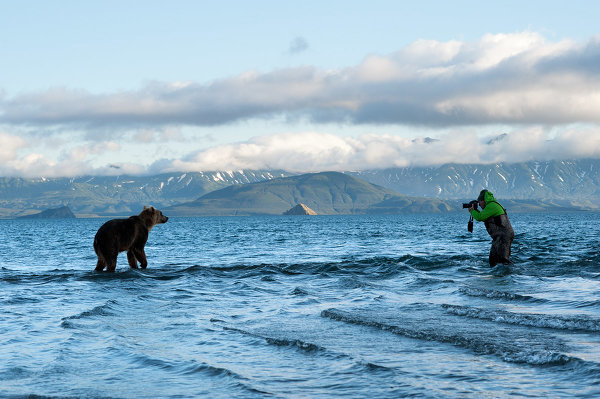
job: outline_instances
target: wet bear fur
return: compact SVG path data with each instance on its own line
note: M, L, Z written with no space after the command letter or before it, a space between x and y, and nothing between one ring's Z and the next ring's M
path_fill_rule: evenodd
M144 249L150 230L157 224L166 223L168 219L162 212L155 208L145 206L142 212L138 215L132 216L126 219L113 219L103 224L96 233L93 244L95 252L98 257L98 261L95 270L100 271L105 269L110 272L114 272L116 268L117 258L119 252L127 251L127 256L128 262L131 268L138 268L138 260L142 269L147 268L147 261Z

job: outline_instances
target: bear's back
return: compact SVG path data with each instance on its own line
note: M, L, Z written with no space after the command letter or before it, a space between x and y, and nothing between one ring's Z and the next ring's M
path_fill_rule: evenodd
M132 216L126 219L113 219L106 222L100 227L96 234L96 239L108 238L108 236L117 237L129 237L133 238L137 236L147 236L147 229L142 220L137 216Z

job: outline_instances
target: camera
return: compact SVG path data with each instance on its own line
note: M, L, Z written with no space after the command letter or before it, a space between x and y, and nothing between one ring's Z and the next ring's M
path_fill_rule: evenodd
M478 208L478 202L477 200L473 200L468 203L463 203L462 205L463 209L468 208L470 208L472 205L475 210L479 209Z
M473 200L468 203L463 203L462 205L463 209L473 207L476 211L478 208L478 202L477 200ZM473 216L470 216L470 218L468 224L468 231L472 233L473 231Z

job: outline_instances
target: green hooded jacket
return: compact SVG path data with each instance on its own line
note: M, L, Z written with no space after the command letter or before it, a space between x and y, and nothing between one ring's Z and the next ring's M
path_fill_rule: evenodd
M506 213L504 208L496 201L493 195L490 191L485 191L484 196L484 200L486 203L486 207L480 211L478 210L471 210L470 212L474 219L478 221L484 221L491 217L499 216Z

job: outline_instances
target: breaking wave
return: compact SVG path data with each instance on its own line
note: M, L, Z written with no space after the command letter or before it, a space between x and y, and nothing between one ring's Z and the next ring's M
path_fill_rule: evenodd
M532 343L489 339L487 336L481 336L475 332L465 333L461 331L455 331L439 328L425 328L413 325L390 324L375 318L332 308L321 312L321 316L342 322L371 327L407 337L422 340L446 343L471 350L480 355L495 355L508 362L529 364L538 366L543 365L564 365L570 362L582 362L582 359L570 356L553 348L537 348Z
M475 307L444 304L441 306L449 313L455 315L504 323L525 326L575 331L600 332L600 320L583 315L569 316L571 315L558 315L536 314L516 313L500 310L489 310Z

